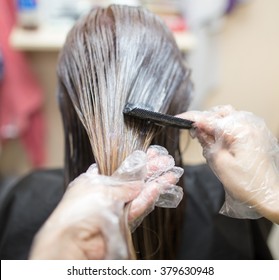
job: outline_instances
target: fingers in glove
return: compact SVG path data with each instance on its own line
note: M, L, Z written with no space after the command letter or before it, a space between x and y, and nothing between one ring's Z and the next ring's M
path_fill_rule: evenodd
M155 202L156 202L160 194L160 184L153 182L154 183L149 183L142 191L137 198L134 199L131 203L129 212L128 216L128 220L130 223L135 221L136 220L141 219L140 221L154 209Z
M147 160L148 158L147 165L147 174L146 181L153 180L151 179L157 178L163 173L168 170L169 170L174 167L175 163L173 157L167 153L169 152L164 148L160 146L153 145L152 147L151 145L147 152Z
M145 184L144 188L137 198L134 199L131 203L129 215L129 221L131 222L135 219L142 216L146 216L150 211L154 209L154 206L159 199L160 195L168 192L177 186L174 185L178 182L184 171L181 167L175 167L171 170L170 170L155 180L149 182Z
M129 181L135 181L144 179L146 175L146 170L147 154L142 151L137 151L139 150L135 151L124 160L120 167L116 170L112 176L114 178L128 182Z

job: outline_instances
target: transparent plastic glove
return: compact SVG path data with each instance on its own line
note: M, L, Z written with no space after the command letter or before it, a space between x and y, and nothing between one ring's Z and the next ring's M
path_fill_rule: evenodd
M112 176L99 176L96 164L91 165L88 170L75 179L69 186L64 196L56 209L36 236L31 255L32 259L105 259L120 259L127 258L127 247L123 235L122 226L124 206L130 201L128 217L131 225L134 229L160 198L160 195L169 191L177 180L177 174L172 170L175 170L172 157L168 156L166 150L161 147L150 147L146 155L143 151L136 151L128 157ZM173 196L173 205L179 203L182 197ZM154 166L155 162L160 162L160 166ZM161 149L165 153L160 153Z
M163 147L156 145L152 145L147 152L147 173L144 179L143 189L136 199L131 202L129 216L131 231L134 231L136 228L149 213L154 210L154 207L175 208L178 206L183 197L183 189L176 185L180 178L183 174L184 170L180 167L176 167L173 157L169 155L167 150Z
M237 111L230 106L220 106L212 109L211 111L203 112L191 111L178 116L195 121L195 129L191 130L192 137L197 137L203 148L203 153L209 165L223 184L225 188L226 194L225 202L220 212L231 217L244 218L257 218L263 215L273 221L278 222L279 211L278 207L279 201L279 149L277 139L274 137L266 126L263 120L248 112Z
M146 154L142 152L136 152L125 160L120 168L122 176L125 172L134 178L140 173L140 178L130 182L108 176L99 175L96 164L94 164L84 173L79 176L69 184L68 188L59 204L36 237L31 254L31 259L124 259L128 257L127 245L124 239L122 221L124 205L135 198L141 192L143 182L139 179L146 174Z

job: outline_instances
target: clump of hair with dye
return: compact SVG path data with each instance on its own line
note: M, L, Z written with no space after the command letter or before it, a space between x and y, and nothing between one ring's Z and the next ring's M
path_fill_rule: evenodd
M100 174L111 175L129 154L136 150L146 150L151 142L165 146L176 159L180 162L179 147L179 131L175 129L162 130L155 126L144 121L133 119L124 119L123 110L127 103L136 104L144 108L158 112L172 114L176 114L186 110L190 100L189 95L192 85L190 81L190 72L183 60L172 34L166 27L162 20L144 8L112 5L106 8L97 8L78 21L69 33L59 58L58 69L58 95L63 119L65 134L65 172L66 184L86 169L92 162L96 161ZM163 241L167 239L168 234L165 229L159 229L160 223L168 220L174 214L160 214L161 218L155 218L160 215L155 210L150 227L154 227ZM138 239L146 241L134 241L142 244L138 246L140 251L148 245L148 234L143 230ZM148 250L143 254L149 254Z

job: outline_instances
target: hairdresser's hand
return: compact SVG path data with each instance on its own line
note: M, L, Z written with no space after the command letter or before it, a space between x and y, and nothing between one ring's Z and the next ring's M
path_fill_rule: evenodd
M268 129L263 121L251 113L237 111L230 106L222 106L211 109L211 111L203 112L191 111L178 116L195 122L195 129L191 132L193 137L197 137L203 148L203 154L211 168L219 178L225 187L226 191L226 202L221 212L230 216L256 218L257 212L275 222L279 223L279 176L278 172L279 154L278 142Z
M155 206L166 208L176 208L182 199L183 197L183 189L176 185L184 171L182 168L175 166L175 162L172 156L168 154L167 150L161 146L153 145L147 150L147 172L144 178L144 183L141 191L135 199L131 201L130 205L129 216L128 215L131 231L135 230L145 217L153 210Z
M92 165L87 172L82 174L71 183L62 200L36 236L32 249L30 257L32 259L118 259L127 257L127 248L123 236L123 211L129 201L128 212L129 221L134 228L151 210L156 203L162 203L160 198L166 194L174 196L170 201L163 199L163 206L174 207L180 200L180 189L174 185L183 173L179 168L174 167L174 161L164 148L157 146L152 146L147 153L136 151L124 161L120 168L111 176L99 176L96 165Z

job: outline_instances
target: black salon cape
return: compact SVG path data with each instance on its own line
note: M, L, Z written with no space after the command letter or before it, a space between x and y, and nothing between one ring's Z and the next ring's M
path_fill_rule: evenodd
M177 259L184 259L197 260L222 259L226 260L235 259L272 259L266 240L272 224L265 219L253 220L242 220L230 218L217 213L223 203L224 195L222 185L206 165L185 166L185 193L187 200L185 222L182 227L183 233L183 239ZM8 193L0 196L0 259L27 259L34 235L56 206L63 195L63 170L39 170L31 173L10 188Z

